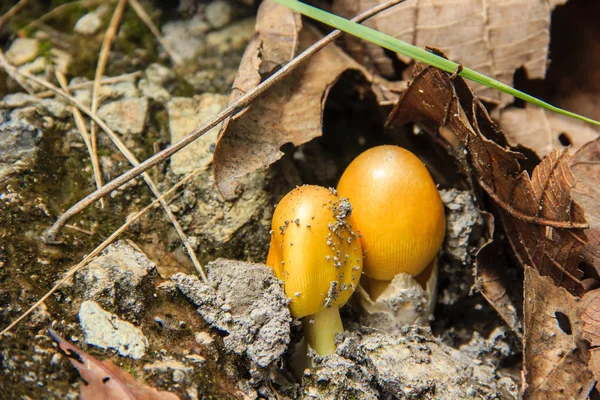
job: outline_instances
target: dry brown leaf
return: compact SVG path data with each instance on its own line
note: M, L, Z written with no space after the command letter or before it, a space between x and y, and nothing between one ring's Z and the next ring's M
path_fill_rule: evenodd
M522 338L522 324L519 314L521 311L522 297L522 293L516 293L515 289L515 285L511 285L505 265L501 265L504 257L499 256L503 249L493 241L494 233L494 218L492 214L483 211L483 214L488 231L486 237L490 239L475 253L476 264L475 271L476 286L482 295L495 310L508 326L518 337Z
M586 219L589 224L589 229L585 231L589 242L583 247L582 255L586 263L591 266L600 274L600 139L596 139L582 147L571 159L570 164L570 168L575 177L575 185L573 189L573 197L578 204L584 209Z
M405 2L367 21L368 26L420 47L435 47L445 52L450 59L512 86L514 72L521 67L525 68L530 79L544 78L548 61L550 14L556 5L564 4L567 0L518 0L507 2L503 0L482 1L478 0L420 0ZM371 62L378 66L382 74L387 75L393 70L391 63L380 47L350 39L347 48L359 62ZM335 13L348 17L370 8L385 0L334 0ZM513 101L512 97L481 85L474 85L475 94L489 101L507 104ZM405 63L410 60L399 56Z
M535 151L541 159L554 150L559 151L571 145L572 151L576 151L583 145L600 136L600 130L587 123L530 105L526 105L525 109L513 108L504 109L500 113L499 124L511 145L522 145Z
M59 347L67 356L72 364L79 372L84 382L80 386L80 400L95 400L118 399L143 400L179 400L178 396L172 393L164 391L157 391L156 389L147 387L140 383L136 382L132 376L112 363L107 361L101 362L65 340L50 328L48 332L57 343Z
M600 288L586 293L582 299L580 309L582 310L581 317L584 324L583 329L583 338L587 340L591 345L589 367L597 381L600 381Z
M281 146L290 142L296 145L303 144L322 134L322 117L323 107L330 89L343 72L352 69L362 71L362 67L333 44L329 44L275 85L264 95L255 100L246 112L231 120L222 133L214 153L214 166L215 180L221 194L226 198L230 198L234 195L239 179L251 172L269 165L280 159L283 154L280 150ZM305 49L321 38L321 34L314 28L307 26L300 32L300 49Z
M298 47L298 35L302 27L302 21L300 15L289 8L271 0L266 0L261 3L257 14L256 31L256 35L259 41L261 64L259 70L259 74L270 74L276 69L290 61L296 54Z
M568 165L569 154L552 152L536 167L530 177L527 171L523 170L517 160L525 158L522 154L508 149L505 138L492 121L481 103L473 94L462 78L452 78L448 73L418 63L415 67L416 76L410 86L403 94L388 119L388 125L400 125L410 121L423 121L435 124L453 132L460 143L457 157L474 178L477 183L490 197L498 207L497 215L502 223L515 254L522 266L529 265L535 267L543 275L552 277L555 283L577 294L582 293L581 272L578 267L581 260L580 251L586 240L583 230L587 225L583 212L571 197L571 190L574 180Z
M231 102L255 87L261 82L261 74L268 74L291 60L296 55L298 48L298 35L302 27L302 23L300 15L290 9L271 0L264 0L257 11L256 32L255 36L247 46L241 61L240 66L232 87L230 101Z
M586 398L591 388L590 384L594 379L588 367L589 353L586 345L581 338L583 323L579 316L580 305L572 295L562 288L556 287L550 279L542 276L533 268L526 266L524 285L524 360L523 364L524 388L524 399L563 399Z

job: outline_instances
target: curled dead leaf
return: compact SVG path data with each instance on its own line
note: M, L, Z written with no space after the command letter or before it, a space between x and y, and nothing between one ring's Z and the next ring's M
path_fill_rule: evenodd
M302 21L300 15L289 8L278 3L272 0L266 0L261 3L257 14L256 31L261 62L258 71L262 75L272 73L275 69L287 63L296 55L298 48L298 35L302 27Z
M287 143L298 145L305 143L322 134L322 116L324 104L330 89L344 71L353 69L364 72L363 68L333 44L329 44L283 79L275 84L267 93L255 100L250 108L244 113L230 120L222 132L214 152L214 166L215 180L219 190L226 199L233 196L240 178L251 172L268 166L282 157L281 146ZM306 25L300 34L300 49L305 49L323 36L317 30Z
M266 0L261 3L257 13L257 19L255 28L256 32L255 36L247 46L231 90L230 102L232 102L259 84L261 80L261 75L269 73L290 61L296 55L298 48L298 35L302 27L302 21L300 15L290 9L271 0Z
M78 370L83 382L80 386L80 400L130 399L133 400L179 400L178 396L172 393L164 391L159 391L153 388L147 387L140 383L135 381L130 374L108 361L101 362L70 343L57 334L54 330L49 329L49 334L57 343L59 347L66 355L73 366Z
M558 5L564 4L567 0L519 0L508 2L497 0L483 2L476 0L460 0L451 2L442 0L423 0L419 1L407 1L370 20L366 24L375 29L420 47L439 47L453 60L512 86L514 72L524 66L529 79L539 79L544 78L548 61L548 48L551 11ZM348 37L348 50L361 64L363 60L376 66L383 75L393 72L392 62L380 47ZM334 0L334 11L348 18L385 0ZM481 85L474 85L475 94L486 100L506 105L514 101L512 97ZM401 60L408 63L411 59L398 55Z
M442 127L452 132L458 140L455 144L456 158L462 161L465 172L487 193L497 207L496 215L503 225L508 238L517 258L522 266L529 265L535 267L543 275L552 277L555 283L578 295L584 291L581 284L582 272L578 269L581 259L580 252L587 240L582 230L588 227L582 210L571 197L571 189L574 183L574 178L569 168L567 152L549 154L530 174L517 161L526 159L524 155L509 148L505 137L492 121L484 107L461 77L455 78L444 72L418 63L415 67L415 77L410 86L403 93L388 119L388 126L401 125L410 121L420 121Z

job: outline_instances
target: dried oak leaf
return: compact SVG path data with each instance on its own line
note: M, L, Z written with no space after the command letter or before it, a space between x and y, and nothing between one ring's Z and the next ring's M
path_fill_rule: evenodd
M509 2L502 0L481 1L477 0L420 0L405 2L368 20L365 25L420 47L435 47L441 49L453 60L512 86L514 72L524 66L529 79L544 79L548 60L548 49L551 11L558 5L564 4L567 0L517 0ZM347 37L347 50L361 63L374 64L385 77L393 72L392 62L380 47ZM348 18L386 0L335 0L333 11ZM513 101L512 97L481 85L475 85L474 90L478 96L492 102L507 104ZM405 62L410 62L408 58L398 55Z
M570 161L570 168L575 178L575 185L573 188L573 198L584 209L586 219L589 224L589 228L586 232L588 242L581 252L585 263L591 266L600 274L600 138L587 144L574 154Z
M535 151L539 157L544 157L554 150L560 151L571 145L572 151L576 151L590 141L600 137L600 130L585 122L551 112L528 104L524 109L514 108L506 108L500 111L499 124L511 145L522 145Z
M290 142L297 146L322 135L322 118L323 108L329 91L343 72L353 69L363 71L362 67L333 44L329 44L254 101L248 110L232 119L223 130L215 149L213 169L217 186L223 197L227 199L234 196L239 179L251 172L268 166L282 157L281 146ZM306 25L300 33L300 49L306 48L322 37L318 30Z
M134 380L132 376L109 361L105 361L101 362L70 343L61 337L53 330L49 328L49 334L57 343L59 347L66 355L74 367L78 370L80 375L84 382L80 386L80 400L95 400L118 399L145 400L179 400L178 396L172 393L164 391L157 391L156 389L147 387L140 383Z
M261 80L261 75L269 74L292 59L296 55L298 48L298 36L302 26L302 21L300 15L290 9L271 0L264 0L258 10L255 28L256 32L255 36L247 46L231 90L230 103L258 85Z
M414 69L415 75L413 82L403 93L388 119L388 126L400 125L410 121L421 121L434 124L452 132L458 140L457 157L462 162L465 169L489 196L497 207L496 215L502 223L510 243L521 265L533 266L543 275L551 277L555 283L577 294L582 293L581 272L578 266L581 260L580 251L586 240L583 230L588 227L582 210L572 199L571 190L574 180L568 165L568 152L550 153L533 171L531 175L521 167L517 160L525 159L524 155L508 148L505 137L492 121L481 103L474 95L463 79L454 77L440 70L417 63Z
M556 287L550 279L542 276L533 268L526 266L524 284L524 324L523 397L529 399L563 399L586 398L595 381L588 367L589 351L581 335L583 324L579 314L581 306L575 297L562 288Z

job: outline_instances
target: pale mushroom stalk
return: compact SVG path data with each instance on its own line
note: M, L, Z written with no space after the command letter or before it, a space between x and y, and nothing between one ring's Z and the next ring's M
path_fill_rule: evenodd
M335 335L344 331L342 321L340 315L338 306L334 305L329 308L312 315L302 318L303 327L306 341L308 345L319 355L325 355L334 353L336 349L335 340Z

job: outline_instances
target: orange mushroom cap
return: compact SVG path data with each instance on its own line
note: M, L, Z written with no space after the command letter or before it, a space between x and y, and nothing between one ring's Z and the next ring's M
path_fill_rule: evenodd
M386 145L369 149L352 161L343 174L338 185L338 192L340 196L348 198L353 208L353 219L360 233L363 247L365 251L364 271L367 276L377 280L390 281L399 273L403 272L415 276L422 272L434 258L441 247L445 234L445 218L444 207L435 184L424 164L410 151L396 146Z
M333 305L341 306L345 304L356 288L362 272L362 250L360 241L352 229L351 207L347 200L339 198L334 191L322 187L305 185L297 188L286 195L276 207L272 222L272 235L269 253L266 264L272 267L277 277L284 281L286 295L291 299L290 308L293 317L300 318L328 309Z

